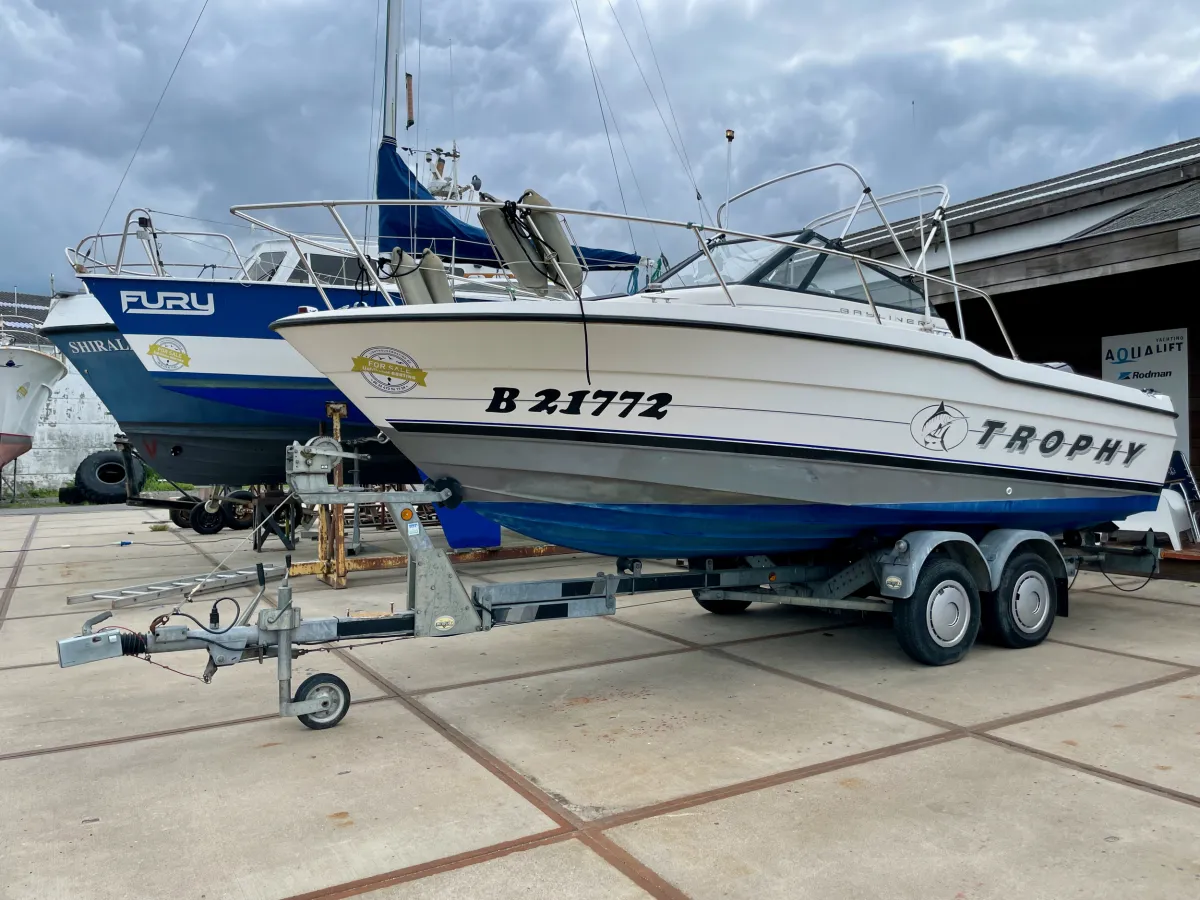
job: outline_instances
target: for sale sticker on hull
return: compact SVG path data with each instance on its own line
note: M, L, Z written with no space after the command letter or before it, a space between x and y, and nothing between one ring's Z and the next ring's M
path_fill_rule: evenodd
M372 347L352 359L352 372L361 373L367 382L377 389L392 394L404 394L418 386L425 387L428 373L420 368L414 358L394 348L382 347Z

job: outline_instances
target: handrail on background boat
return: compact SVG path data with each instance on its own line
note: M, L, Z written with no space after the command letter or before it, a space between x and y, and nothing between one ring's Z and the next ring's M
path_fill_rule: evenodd
M40 332L42 321L27 316L6 314L0 309L0 348L5 347L17 346L38 351L52 356L61 361L65 360L64 356L53 343Z
M164 277L167 267L159 255L157 246L152 247L150 242L160 237L177 237L186 240L205 237L223 240L237 262L238 266L210 263L172 263L169 268L197 268L202 276L204 269L239 271L244 279L250 279L244 262L231 238L224 233L207 231L164 231L153 227L150 211L144 208L134 208L127 214L122 232L97 233L86 236L73 248L67 248L65 252L69 264L75 272L82 274L104 268L109 274L119 275L123 274L142 275L147 266L153 276ZM142 246L147 256L147 263L125 264L125 254L132 227L132 233ZM105 238L120 238L115 263L109 263L103 259ZM149 224L146 229L137 221L141 213ZM83 249L90 243L90 253Z
M990 309L1012 358L1020 359L991 296L981 289L953 280L954 268L950 259L951 278L930 274L907 265L871 258L830 246L816 247L810 244L716 226L603 211L532 205L516 203L515 208L524 212L551 213L563 216L580 216L682 229L692 233L716 273L719 282L731 306L737 305L711 254L712 240L705 241L703 235L711 234L714 239L734 239L767 243L846 258L854 262L864 287L864 293L877 321L882 322L870 294L862 264L943 285L953 289L959 325L959 337L965 339L960 289L983 299ZM296 242L303 242L320 247L324 245L259 218L251 213L321 207L330 211L352 247L352 253L324 246L341 254L355 256L389 305L395 305L378 274L337 212L340 207L427 206L445 206L442 201L406 199L400 200L371 199L367 200L325 200L246 204L230 207L231 214L251 224ZM505 205L502 201L457 201L454 205L479 209L502 209ZM949 247L944 220L942 226Z

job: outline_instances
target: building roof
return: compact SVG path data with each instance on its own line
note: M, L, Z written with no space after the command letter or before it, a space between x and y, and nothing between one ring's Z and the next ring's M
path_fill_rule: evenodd
M1200 136L1063 175L951 205L946 212L952 240L1025 223L1174 186L1184 186L1200 178ZM1189 191L1180 196L1172 192L1177 199L1174 206L1161 197L1146 204L1146 222L1133 219L1117 228L1117 222L1124 216L1132 215L1140 209L1128 210L1101 225L1121 230L1154 221L1171 221L1200 213L1177 214L1193 208L1196 197ZM858 249L875 251L875 255L889 255L891 242L882 226L851 235L846 243ZM892 224L898 234L911 233L916 220L911 218ZM906 247L915 244L915 236L904 240Z
M0 296L0 317L7 322L12 317L16 317L16 321L32 319L39 323L43 323L49 311L52 298L48 296L17 292L2 292Z
M1144 226L1160 224L1200 217L1200 180L1188 182L1181 187L1166 194L1155 197L1101 223L1078 233L1072 239L1106 234Z

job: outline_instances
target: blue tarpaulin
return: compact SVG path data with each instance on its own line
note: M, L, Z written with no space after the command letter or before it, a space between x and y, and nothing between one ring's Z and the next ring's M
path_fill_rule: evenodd
M385 254L397 246L416 257L427 247L447 261L452 258L458 263L497 267L502 265L483 229L464 222L440 206L392 206L379 208L380 251ZM394 141L385 138L379 149L376 198L390 200L414 199L429 200L434 199L400 157ZM640 258L637 254L611 250L576 247L576 251L590 270L630 269L637 265Z

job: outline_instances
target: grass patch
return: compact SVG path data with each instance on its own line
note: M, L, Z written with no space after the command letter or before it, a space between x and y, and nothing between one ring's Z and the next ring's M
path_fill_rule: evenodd
M158 523L150 526L149 529L152 532L164 532L169 530L169 525L165 523Z

